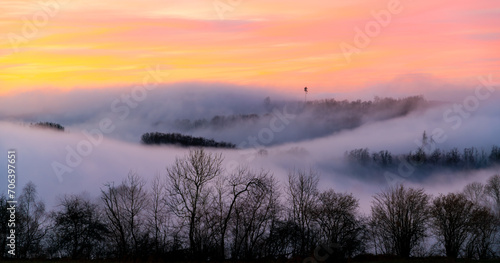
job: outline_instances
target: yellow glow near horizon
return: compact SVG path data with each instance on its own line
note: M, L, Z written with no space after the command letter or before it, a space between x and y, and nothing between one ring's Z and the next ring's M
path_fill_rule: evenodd
M18 0L4 0L0 28L4 38L0 38L0 94L47 87L63 89L132 85L140 82L147 66L159 65L170 73L165 82L208 81L279 87L315 86L324 91L347 90L393 79L402 74L428 74L448 80L459 80L483 74L497 74L500 69L500 8L495 0L481 0L472 2L444 0L424 1L336 1L316 0L310 1L286 0L267 1L259 0L230 2L226 0L181 2L161 0L133 0L129 1L105 0L93 2L73 0L60 0L58 5L44 7L37 3ZM369 38L370 43L365 47L355 46L356 27L364 30L367 23L376 21L372 13L387 9L389 4L398 2L403 11L391 15L391 21L385 26L380 26L380 32ZM342 42L357 47L359 52L350 54L348 62L340 47ZM48 0L43 3L56 3L57 0ZM213 3L224 9L216 10Z

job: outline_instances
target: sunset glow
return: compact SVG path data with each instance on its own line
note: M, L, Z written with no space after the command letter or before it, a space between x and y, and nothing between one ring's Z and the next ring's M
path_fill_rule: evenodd
M46 0L46 7L33 1L4 0L1 7L0 26L0 93L7 93L39 88L54 88L63 89L109 87L132 85L141 81L146 68L158 65L170 74L163 81L170 83L187 81L232 83L274 87L286 89L309 85L323 91L342 91L388 81L405 74L426 74L449 81L462 81L484 74L500 73L500 6L496 0L462 1L441 0L429 1L329 1L319 0L307 1L285 0L199 1L139 0L120 1L114 0L89 1L69 0ZM357 47L359 52L350 54L348 60L341 50L342 42L355 47L356 27L363 31L368 23L378 20L372 15L388 9L388 5L397 5L402 11L392 14L386 26L378 24L381 32L375 32L366 47Z
M74 0L0 0L0 143L2 179L0 185L0 258L32 263L191 262L300 263L355 262L500 262L500 20L500 0Z

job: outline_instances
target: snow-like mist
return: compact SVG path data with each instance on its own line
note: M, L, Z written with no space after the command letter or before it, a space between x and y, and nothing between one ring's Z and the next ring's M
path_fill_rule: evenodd
M418 148L424 130L433 138L436 147L443 149L473 147L489 151L492 145L500 145L500 95L488 87L461 90L462 97L458 97L456 92L448 97L425 97L429 102L398 115L379 112L365 115L354 124L338 128L320 124L326 120L318 117L321 112L304 110L303 94L285 95L274 92L253 91L247 88L225 85L182 84L175 87L163 87L137 94L130 88L103 90L76 90L64 92L30 92L2 98L0 106L0 150L5 153L9 149L16 149L18 156L18 188L31 180L37 185L40 196L50 205L54 205L56 195L86 191L97 197L104 183L112 181L121 182L131 170L148 179L159 173L164 174L165 168L187 153L188 149L170 146L147 146L140 144L140 136L147 132L177 132L235 143L239 149L210 149L209 151L222 152L225 158L225 166L228 171L239 165L247 165L254 169L268 169L284 184L288 170L295 168L316 169L321 175L321 188L331 187L340 192L352 192L358 198L364 211L370 207L371 195L391 185L382 172L375 172L369 176L357 174L346 167L344 153L357 148L368 148L372 151L388 150L396 154L409 152ZM498 166L487 169L456 173L445 172L423 177L417 173L398 176L412 185L424 187L429 194L461 190L467 183L484 180L499 171ZM234 122L222 127L209 126L214 116L247 116L253 114L260 118ZM39 121L56 122L66 127L65 133L30 127L29 123ZM350 116L335 117L346 112L330 113L335 126ZM206 119L208 124L193 127L194 121ZM6 161L0 161L0 169L6 170ZM2 179L0 185L4 190L8 181ZM308 100L313 100L315 95L310 93Z

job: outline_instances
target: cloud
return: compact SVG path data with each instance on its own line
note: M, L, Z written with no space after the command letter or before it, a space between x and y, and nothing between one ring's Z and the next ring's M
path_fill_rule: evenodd
M169 146L159 147L144 146L138 143L138 135L151 129L151 120L164 120L210 118L216 115L247 114L254 113L265 114L266 110L263 98L268 96L279 105L284 105L292 98L272 92L261 92L221 85L182 84L176 87L154 90L147 94L147 98L129 111L129 116L123 120L109 108L113 101L130 92L130 88L95 91L78 90L62 93L27 93L9 98L8 103L0 106L1 117L0 128L0 150L16 149L18 157L18 189L31 180L36 184L41 196L52 206L58 194L87 191L96 197L104 183L112 181L119 182L133 169L149 180L157 173L164 174L165 168L187 153L187 149ZM446 138L437 146L443 149L472 147L488 149L494 144L500 145L499 133L500 129L498 94L492 94L490 98L479 101L473 111L462 103L475 92L470 90L467 96L448 103L437 104L396 118L368 120L359 126L319 136L308 136L299 128L314 125L316 119L295 119L300 125L285 125L283 130L273 134L275 140L283 142L272 146L250 147L234 150L210 149L208 151L221 152L225 158L224 166L229 170L238 164L247 165L254 169L268 169L284 184L288 170L295 168L316 169L321 175L321 188L332 187L339 192L352 192L360 199L364 211L368 210L371 195L389 186L380 172L362 176L345 169L344 152L358 148L368 148L372 151L388 150L396 154L416 150L418 140L424 130L430 134L436 129L442 129ZM405 179L413 185L423 187L433 193L455 191L473 180L484 181L489 176L499 171L497 167L491 169L457 173L440 173L423 176L417 172ZM232 135L237 139L241 134L258 136L260 129L252 130L250 126L237 126L229 129L202 133L215 136L217 132L228 138ZM68 127L67 132L36 129L18 122L51 121L58 122ZM102 140L95 134L90 138L81 131L93 133L103 118L108 118L115 127L115 132L103 136ZM55 162L71 169L59 178L54 171ZM455 111L455 105L463 105L467 118ZM80 151L80 162L69 154ZM0 169L5 170L6 162L0 162ZM0 188L6 186L6 180L0 182Z

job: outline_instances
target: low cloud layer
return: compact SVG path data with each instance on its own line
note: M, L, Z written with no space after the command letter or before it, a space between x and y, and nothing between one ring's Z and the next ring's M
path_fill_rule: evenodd
M132 108L126 118L120 119L120 112L113 112L111 106L117 99L121 103L122 95L130 94L130 89L89 91L77 90L65 93L47 93L37 92L17 95L0 106L0 148L4 153L9 149L16 149L18 156L18 188L22 187L27 181L33 181L38 187L40 195L51 205L55 204L55 198L60 194L87 191L96 197L104 183L112 181L120 182L132 169L149 180L157 173L164 174L165 168L187 153L188 149L169 146L144 146L139 143L141 133L155 131L153 120L164 120L166 124L161 128L167 130L169 125L179 119L209 119L216 115L260 114L264 115L270 111L265 105L268 96L280 111L287 104L291 111L301 104L296 100L273 92L264 94L230 86L218 87L205 87L195 84L191 89L158 89L148 92L145 99ZM415 150L424 130L435 138L437 147L443 149L473 147L489 150L492 145L500 145L500 119L499 94L492 92L488 98L478 98L472 88L465 96L446 103L432 104L396 118L366 120L358 126L319 136L303 136L305 131L295 129L304 125L287 125L281 130L273 133L273 139L280 143L260 144L259 148L251 145L235 150L210 149L210 151L222 152L225 158L225 167L229 171L238 165L247 165L254 169L266 169L272 171L281 182L285 184L287 172L294 168L313 168L321 174L321 187L331 187L340 192L352 192L361 200L362 210L368 211L371 195L386 188L389 184L380 172L362 176L345 169L344 152L358 148L368 148L372 151L388 150L396 154ZM466 184L473 181L482 181L499 171L499 167L491 167L486 170L452 173L443 172L424 177L416 173L402 178L410 184L423 187L430 193L446 192L459 190ZM258 136L264 125L252 130L252 126L236 126L219 132L222 139L231 140L241 139L238 134ZM66 127L66 133L29 127L26 122L48 121L60 123ZM102 132L103 138L96 132L104 124L115 129L109 133ZM216 136L216 132L199 131L193 135ZM6 162L1 162L0 169L6 170ZM1 181L0 186L5 189L7 181ZM304 118L289 121L303 122Z

